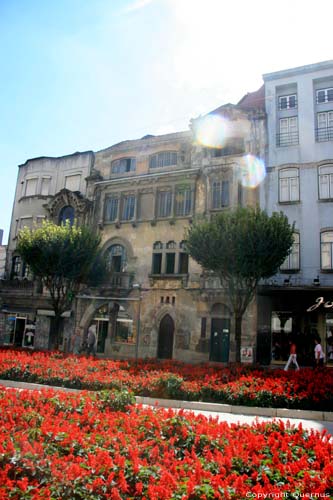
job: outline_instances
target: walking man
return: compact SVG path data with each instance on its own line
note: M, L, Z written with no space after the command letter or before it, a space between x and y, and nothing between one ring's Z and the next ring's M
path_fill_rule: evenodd
M295 366L297 371L300 369L298 364L297 361L297 357L296 346L295 342L291 341L289 341L290 345L290 354L287 362L284 369L286 372L292 362Z

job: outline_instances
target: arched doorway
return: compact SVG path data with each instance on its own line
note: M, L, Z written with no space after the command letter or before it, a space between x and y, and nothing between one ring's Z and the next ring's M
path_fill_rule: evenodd
M230 310L223 304L217 303L213 305L211 312L211 333L210 356L210 361L225 362L229 362L230 330Z
M157 357L160 359L172 359L173 350L174 328L174 322L170 315L166 314L160 322L158 340L158 344Z

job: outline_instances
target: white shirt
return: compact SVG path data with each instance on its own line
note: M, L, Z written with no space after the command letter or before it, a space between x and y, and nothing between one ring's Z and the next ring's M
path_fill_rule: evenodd
M315 353L315 358L318 359L318 352L319 354L319 358L322 359L324 358L324 352L323 352L321 344L316 344L314 351Z

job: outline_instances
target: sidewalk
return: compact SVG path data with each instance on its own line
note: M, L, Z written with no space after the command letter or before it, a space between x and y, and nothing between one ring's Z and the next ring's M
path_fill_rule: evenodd
M238 406L223 404L199 402L172 400L144 397L136 396L136 404L186 410L199 414L214 418L218 417L218 421L226 421L229 423L244 423L251 424L254 420L263 421L270 421L276 419L280 419L285 422L289 422L294 425L302 424L305 429L312 429L321 431L325 429L333 436L333 412L299 410ZM71 392L80 392L80 390L21 382L0 379L0 386L12 388L36 390L49 389Z

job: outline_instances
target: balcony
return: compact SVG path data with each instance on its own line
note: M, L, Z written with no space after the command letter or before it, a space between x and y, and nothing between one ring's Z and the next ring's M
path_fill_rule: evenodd
M299 136L298 129L297 131L293 131L285 133L277 134L276 137L276 143L277 147L286 147L299 144Z
M316 140L317 142L321 142L332 141L333 139L333 127L324 127L320 128L316 128L315 132L316 134Z
M24 279L20 280L16 279L12 280L2 280L4 279L0 280L0 293L8 291L12 292L17 290L20 291L27 291L31 292L32 291L34 286L34 282Z
M113 288L121 289L126 290L131 289L134 279L134 273L122 272L114 272L111 277L111 282L110 286Z

